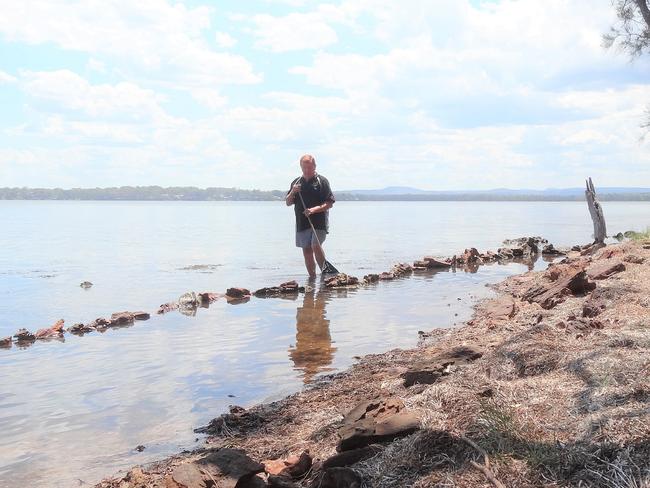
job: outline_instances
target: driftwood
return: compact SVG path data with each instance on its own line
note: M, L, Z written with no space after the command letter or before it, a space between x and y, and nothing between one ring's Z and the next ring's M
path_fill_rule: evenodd
M459 438L462 440L479 452L479 453L483 455L484 460L484 464L482 465L474 461L470 461L470 464L476 469L481 472L492 485L496 488L506 488L504 484L498 480L494 474L491 470L490 461L488 456L485 450L479 446L473 441L466 437L462 436Z
M595 187L590 176L586 182L586 188L585 193L590 214L593 222L594 230L594 244L603 244L606 236L606 224L602 208L596 197Z

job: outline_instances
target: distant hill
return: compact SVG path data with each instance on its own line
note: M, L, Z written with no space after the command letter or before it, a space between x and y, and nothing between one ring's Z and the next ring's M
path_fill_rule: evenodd
M357 190L345 190L339 193L364 196L380 196L384 197L391 196L417 195L422 197L426 195L438 197L439 196L451 197L451 199L464 198L470 196L485 197L489 196L496 197L540 197L544 199L555 196L567 198L570 197L584 197L584 188L546 189L542 190L522 189L508 189L504 188L485 190L449 191L425 190L409 187L392 186L381 189ZM598 195L637 195L650 194L650 188L601 187L603 188L597 188Z
M106 200L129 201L280 201L284 199L286 192L282 190L268 191L213 187L203 189L194 187L126 186L121 187L99 188L48 189L40 188L0 188L0 200ZM536 190L524 189L499 189L472 191L441 191L423 190L409 187L393 186L382 189L335 191L337 200L342 201L580 201L584 200L584 189L577 188ZM597 187L598 198L603 201L650 201L650 188Z

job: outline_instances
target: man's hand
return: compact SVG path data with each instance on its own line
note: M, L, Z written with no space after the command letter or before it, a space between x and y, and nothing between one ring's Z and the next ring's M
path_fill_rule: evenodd
M291 190L291 194L294 195L300 192L301 190L301 185L302 184L298 183L294 185L293 186Z
M311 207L313 208L308 208L304 210L303 214L307 217L309 217L314 214L319 213L317 212L321 211L321 207Z

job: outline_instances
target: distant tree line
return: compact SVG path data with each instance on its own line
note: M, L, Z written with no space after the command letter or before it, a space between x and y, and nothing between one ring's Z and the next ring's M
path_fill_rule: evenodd
M194 187L122 186L123 187L100 188L47 189L39 188L0 188L0 200L78 200L143 201L280 201L284 199L286 192L278 190L269 191L211 187L203 189ZM336 193L337 200L342 201L584 201L584 194L535 194L531 195L470 192L460 193L386 195L374 194ZM604 193L599 193L598 198L602 201L650 201L650 193Z
M9 200L104 200L145 201L229 201L260 201L283 200L285 193L280 191L245 190L234 188L220 188L212 187L203 189L194 187L126 186L121 187L99 188L48 189L38 188L0 188L0 199Z

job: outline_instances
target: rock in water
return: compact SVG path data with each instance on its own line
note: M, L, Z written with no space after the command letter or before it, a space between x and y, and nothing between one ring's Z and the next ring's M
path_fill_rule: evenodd
M32 342L36 340L36 339L35 335L26 329L25 328L21 328L14 334L14 338L19 342Z
M80 283L80 287L85 288L83 289L88 289L92 287L93 285L94 284L88 281L84 281Z

